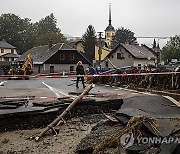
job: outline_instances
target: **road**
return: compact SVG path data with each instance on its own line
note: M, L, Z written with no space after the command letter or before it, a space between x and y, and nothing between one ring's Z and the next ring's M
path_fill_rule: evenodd
M68 95L69 92L81 92L84 90L81 83L79 83L79 89L76 89L75 84L75 79L69 78L42 78L44 79L37 78L39 79L21 80L1 80L0 82L4 82L3 83L4 86L0 86L0 97L22 96L26 96L49 97L61 97L65 95ZM97 93L112 94L116 94L120 96L127 97L129 97L140 94L134 91L129 91L129 90L116 87L112 87L103 85L96 85L91 91L91 93ZM85 85L88 86L88 84Z

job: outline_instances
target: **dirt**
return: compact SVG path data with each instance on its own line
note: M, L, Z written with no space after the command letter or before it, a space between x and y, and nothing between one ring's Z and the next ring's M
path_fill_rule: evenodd
M70 154L75 153L77 145L79 144L81 140L87 136L91 131L92 128L98 123L102 121L105 117L101 115L97 114L98 115L91 115L77 118L73 118L67 121L67 124L62 126L58 126L60 131L58 135L54 136L52 132L50 131L47 133L45 137L38 142L36 142L32 139L30 139L30 137L34 137L44 129L21 130L20 130L9 132L0 133L0 154L11 154L9 153L18 154L30 153L33 154L51 153L60 154Z

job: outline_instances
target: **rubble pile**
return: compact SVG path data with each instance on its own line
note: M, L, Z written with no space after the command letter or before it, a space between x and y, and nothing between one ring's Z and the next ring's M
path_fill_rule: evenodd
M81 141L77 148L77 153L94 153L92 154L101 153L125 153L129 154L136 153L148 153L163 154L167 153L178 154L180 147L180 139L179 141L180 133L180 125L179 108L173 105L173 103L167 99L161 96L136 96L129 98L125 99L120 109L116 112L116 116L115 116L118 120L118 122L106 121L103 123L94 127L89 135ZM141 141L148 141L145 143L138 143ZM156 139L158 140L151 140Z
M125 75L119 76L110 76L112 77L101 76L95 77L91 79L89 79L89 82L92 82L96 84L107 84L115 86L124 87L134 89L140 89L142 88L143 90L152 89L150 90L168 91L176 93L180 93L180 75L179 73L175 74L154 74L142 75L138 75L138 74L143 73L154 73L169 72L169 70L158 70L150 71L142 70L134 69L136 70L131 70L124 73ZM126 74L133 73L138 73L135 75L126 76ZM119 74L117 73L123 74L123 72L119 72L118 70L112 74Z

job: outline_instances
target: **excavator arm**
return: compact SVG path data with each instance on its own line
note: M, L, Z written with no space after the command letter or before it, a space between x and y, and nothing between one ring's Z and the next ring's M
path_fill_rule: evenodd
M23 64L21 69L24 73L25 76L27 73L27 69L29 65L30 67L30 69L33 70L34 69L33 65L33 61L30 55L31 54L27 54L27 58L24 64Z

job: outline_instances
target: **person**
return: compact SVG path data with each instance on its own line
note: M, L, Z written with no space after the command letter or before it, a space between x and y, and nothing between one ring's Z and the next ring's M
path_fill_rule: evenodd
M79 61L77 64L76 71L76 75L85 75L84 67L83 66L82 61ZM82 77L77 77L76 84L76 88L79 88L78 85L80 79L81 79L83 87L84 89L86 87L84 83L84 76L80 76Z

